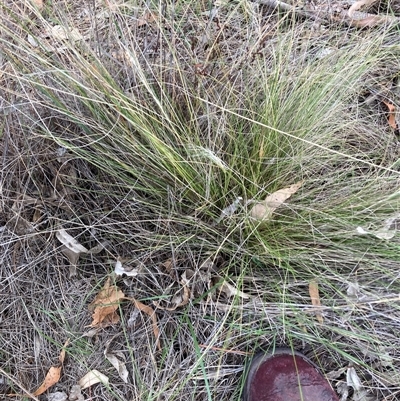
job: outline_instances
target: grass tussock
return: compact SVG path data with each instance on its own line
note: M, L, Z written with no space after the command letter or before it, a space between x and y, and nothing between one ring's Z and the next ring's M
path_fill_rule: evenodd
M366 31L317 25L246 2L222 4L212 19L206 4L181 1L156 4L100 3L88 5L72 2L49 3L41 10L12 2L1 7L2 105L3 109L1 201L2 235L0 368L4 394L36 389L68 337L72 340L59 389L66 391L91 368L109 375L111 385L94 387L91 396L104 400L231 400L240 398L243 366L255 350L286 346L304 351L329 374L339 390L346 376L339 370L353 363L369 396L396 400L399 380L399 238L396 232L399 216L399 145L380 101L369 96L385 82L397 82L398 32L394 28ZM94 338L84 336L91 319L87 307L112 271L117 258L140 271L136 277L114 278L126 294L152 307L156 311L162 349L157 349L150 318L125 301L120 308L121 324L99 331ZM248 215L253 203L300 180L303 186L265 222L253 221ZM69 277L70 264L54 234L62 226L88 249L106 241L102 253L82 255L77 264L77 276ZM110 347L123 353L131 377L124 384L102 353ZM182 292L182 274L190 274L190 302L171 311L173 296ZM319 283L322 322L317 319L309 297L309 284L312 279ZM228 296L220 291L222 278L249 296ZM236 211L228 217L220 214L236 201ZM362 235L358 226L370 233Z

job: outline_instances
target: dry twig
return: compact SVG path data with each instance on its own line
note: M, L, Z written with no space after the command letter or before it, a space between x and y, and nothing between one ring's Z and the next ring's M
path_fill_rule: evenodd
M334 13L328 8L321 12L321 9L314 11L301 9L278 0L257 0L256 2L260 4L266 5L272 8L277 8L281 10L292 12L303 17L318 21L321 21L329 23L343 23L349 26L360 28L363 28L386 24L395 24L400 22L400 19L395 17L385 15L383 16L367 13L356 11L352 12L350 16L347 10L343 10Z

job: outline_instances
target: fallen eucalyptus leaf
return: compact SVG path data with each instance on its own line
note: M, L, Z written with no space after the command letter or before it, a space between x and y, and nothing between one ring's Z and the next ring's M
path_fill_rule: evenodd
M146 12L143 17L139 18L137 21L137 27L141 27L141 26L149 24L155 21L159 18L157 13L151 12Z
M385 220L384 228L388 230L395 230L398 228L400 221L400 213L395 213L397 214L393 215Z
M125 297L124 293L115 285L110 285L110 278L108 278L104 286L97 295L93 301L89 306L89 310L93 310L94 311L92 316L93 320L91 324L92 327L105 327L117 323L119 320L119 316L116 312L122 299Z
M34 47L38 47L39 45L35 38L32 35L28 34L27 40L29 43L30 44Z
M67 148L63 147L59 147L56 151L57 159L57 161L61 163L63 161L63 157L66 153L67 152Z
M284 203L288 199L295 193L296 193L303 183L303 181L300 181L286 188L277 191L269 195L264 201L255 203L250 212L250 216L255 219L261 221L265 221L270 219L274 211Z
M336 386L337 386L337 393L341 396L340 401L347 401L349 392L348 387L346 383L342 381L339 381Z
M157 321L157 317L155 312L152 308L133 298L129 298L134 304L136 308L145 313L151 318L152 322L153 333L156 339L156 344L158 349L161 350L161 345L159 335L159 330Z
M360 379L357 374L354 368L355 367L350 367L347 369L346 378L346 382L348 387L353 387L354 391L352 398L353 401L370 401L375 398L370 394L369 395L365 389L364 389Z
M364 389L357 393L355 393L353 394L352 401L376 401L376 397L373 394L369 393Z
M43 394L48 388L49 388L55 384L60 380L62 367L61 366L59 367L50 367L50 368L43 382L39 388L32 394L36 396Z
M135 310L131 311L130 316L127 322L127 327L131 329L135 326L137 318L140 316L140 311L137 309L133 309Z
M40 11L43 7L43 0L32 0L32 2Z
M332 380L338 379L341 376L347 371L347 367L342 367L337 370L331 371L326 373L325 375L327 379L331 381Z
M126 383L128 383L128 380L129 374L124 362L123 362L119 359L117 357L116 353L110 352L107 347L104 352L104 354L105 358L109 361L118 372L118 373L122 380Z
M235 287L226 281L223 281L223 282L219 289L220 289L220 291L225 293L228 297L232 297L237 296L244 299L248 299L251 297L250 296L239 290Z
M72 29L64 27L60 25L56 25L51 28L50 34L54 39L59 40L65 40L69 39L74 42L77 41L83 40L83 36L80 33L77 28L72 28Z
M57 238L62 244L75 253L87 253L88 249L83 246L74 238L69 234L67 233L65 229L59 229L56 233Z
M68 248L64 245L63 245L61 249L61 252L66 256L70 263L69 276L70 278L76 275L77 262L78 262L81 253L77 253Z
M97 370L96 371L95 369L90 371L83 377L78 382L82 390L90 387L95 384L100 383L105 384L107 387L109 383L109 378L105 375Z
M349 367L347 370L346 376L346 380L347 384L349 387L353 387L354 391L358 391L362 389L363 387L361 381L356 372L354 368L355 367Z
M68 259L71 265L70 268L70 277L76 275L76 268L79 258L82 253L97 254L101 252L109 244L109 240L105 240L99 243L99 244L88 250L88 249L80 244L76 239L66 232L66 230L61 228L56 232L56 236L59 241L63 244L61 251Z
M36 361L38 361L41 350L41 337L37 335L35 335L34 338L34 357Z
M356 229L356 232L362 235L365 235L370 233L361 227L359 225Z
M396 230L389 230L385 228L383 228L378 230L373 233L377 238L387 240L391 239L395 236L396 232Z
M86 337L90 338L94 337L98 332L99 330L98 328L94 328L88 331L83 333L82 336L82 337Z
M68 346L69 342L69 338L64 345L60 353L59 358L60 366L58 367L51 366L43 382L39 388L33 393L34 397L42 394L49 388L55 384L60 380L62 367L65 357L65 348Z

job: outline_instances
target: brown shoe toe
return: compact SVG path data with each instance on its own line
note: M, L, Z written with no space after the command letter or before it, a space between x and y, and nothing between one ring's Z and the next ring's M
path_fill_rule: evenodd
M289 349L277 349L273 355L261 353L256 355L251 364L246 381L244 391L244 401L339 401L338 397L332 389L329 383L319 372L316 366L302 354L293 351Z

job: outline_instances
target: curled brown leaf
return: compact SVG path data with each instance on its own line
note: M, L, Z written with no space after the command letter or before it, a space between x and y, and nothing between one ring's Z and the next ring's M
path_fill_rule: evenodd
M387 106L388 110L389 108L388 118L388 122L392 129L397 129L396 116L396 109L395 105L385 101L382 102Z
M157 321L157 317L155 312L152 308L133 298L129 298L134 304L136 308L145 313L151 318L152 322L152 326L154 335L156 339L156 344L158 349L161 350L161 345L159 337L159 330Z
M123 292L115 285L110 285L110 278L108 278L104 286L97 295L93 301L89 306L89 309L94 311L92 316L93 320L90 326L95 327L105 327L117 323L119 320L119 316L117 312L116 312L121 302L125 297Z

